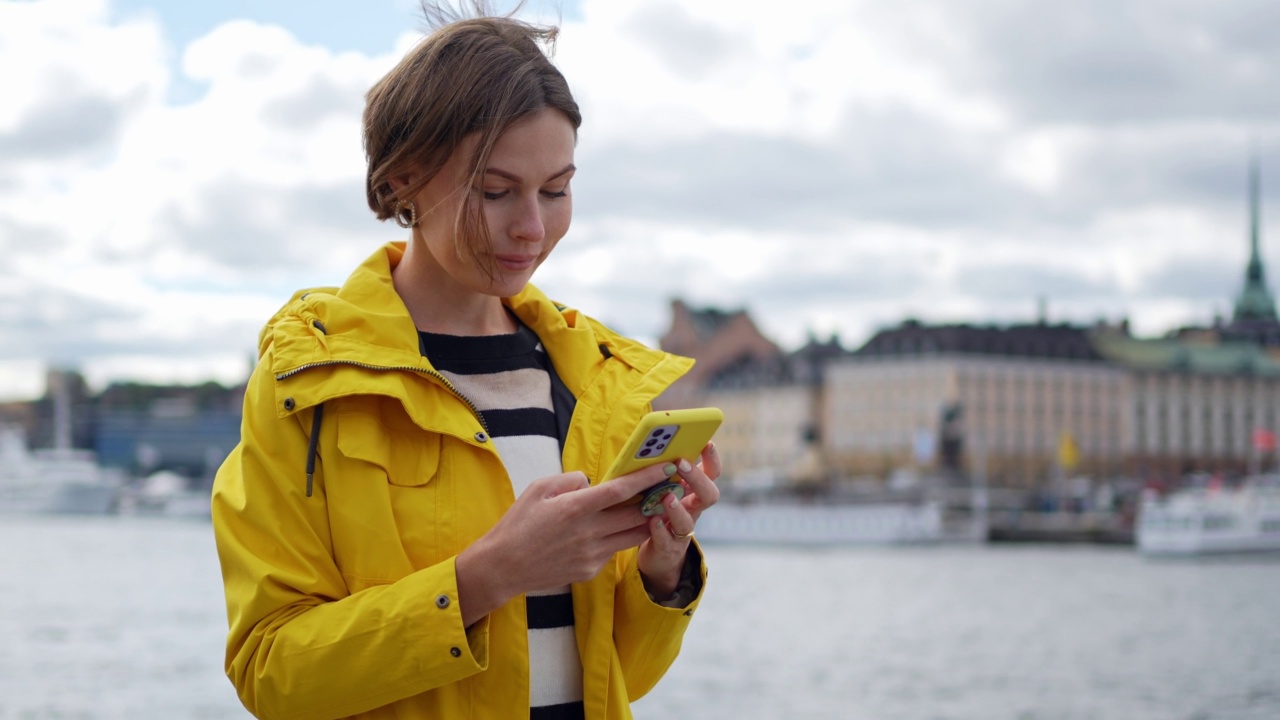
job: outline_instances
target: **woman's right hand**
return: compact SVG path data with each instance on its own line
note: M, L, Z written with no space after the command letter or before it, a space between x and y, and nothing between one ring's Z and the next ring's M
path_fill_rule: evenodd
M639 504L625 502L669 477L663 465L655 465L592 487L583 473L575 472L541 478L531 483L494 527L456 557L456 570L460 608L465 625L469 626L517 594L591 580L616 552L641 544L649 535L648 518L641 513Z

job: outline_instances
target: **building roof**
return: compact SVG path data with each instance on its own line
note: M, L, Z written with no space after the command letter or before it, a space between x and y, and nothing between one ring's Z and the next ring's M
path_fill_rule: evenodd
M708 378L707 387L716 390L739 389L798 384L813 385L821 383L825 367L829 362L852 354L841 345L838 337L833 335L827 340L819 340L811 335L806 344L792 352L769 357L742 356L732 363L725 366Z
M729 323L737 317L744 314L743 310L726 311L716 308L709 308L697 309L689 308L689 319L698 338L704 342L709 341L722 331Z
M1091 345L1087 329L1067 324L1037 324L1006 326L957 324L951 325L926 325L914 320L907 320L897 327L881 330L853 354L862 357L958 354L1025 357L1096 362L1103 359Z
M1225 342L1218 344L1188 342L1174 338L1146 339L1134 338L1122 333L1102 332L1093 336L1093 342L1099 353L1109 361L1128 368L1138 370L1180 372L1196 374L1280 376L1280 366L1261 346L1244 342Z
M1222 327L1220 331L1221 339L1225 342L1249 343L1270 348L1280 347L1280 320L1258 320L1250 321L1236 320Z
M1258 161L1256 153L1250 165L1249 182L1250 227L1250 258L1246 268L1244 286L1234 308L1233 324L1277 323L1277 315L1275 301L1266 284L1265 271L1260 252L1260 203L1259 199L1260 183Z

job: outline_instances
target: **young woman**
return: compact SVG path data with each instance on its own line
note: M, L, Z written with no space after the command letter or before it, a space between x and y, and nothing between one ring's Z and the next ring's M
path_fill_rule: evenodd
M380 248L339 287L298 293L260 334L260 360L247 388L241 442L221 469L214 488L214 525L228 605L227 672L247 709L263 718L630 718L629 703L653 688L675 657L706 580L702 554L691 540L698 515L716 502L719 460L709 445L698 463L651 467L606 483L597 482L654 398L692 364L625 339L575 310L552 303L528 281L570 226L578 109L563 78L541 50L555 33L506 18L479 18L448 23L432 33L368 93L365 120L368 202L379 219L394 219L411 232L409 240ZM669 495L662 516L648 518L626 499L673 475L687 486L683 501Z

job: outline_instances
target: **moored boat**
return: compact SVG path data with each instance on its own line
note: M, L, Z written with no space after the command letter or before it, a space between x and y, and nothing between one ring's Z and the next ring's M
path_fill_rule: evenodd
M9 427L0 427L0 513L19 514L71 513L80 514L104 514L113 509L123 478L121 473L101 467L92 452L64 447L30 451L21 432Z
M1280 475L1253 476L1234 489L1215 485L1180 490L1163 497L1150 493L1143 497L1136 532L1138 549L1147 555L1198 555L1255 552L1280 552Z
M806 503L765 501L748 504L721 503L698 520L697 533L699 539L708 542L802 545L905 545L947 542L979 542L986 539L985 523L965 523L954 528L945 520L942 504L934 502L906 503Z

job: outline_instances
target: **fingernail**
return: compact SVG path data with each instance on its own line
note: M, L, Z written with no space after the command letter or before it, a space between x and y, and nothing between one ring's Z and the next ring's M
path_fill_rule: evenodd
M677 471L677 467L674 465L669 463L663 466L663 470L664 474L668 477L673 476Z
M664 504L670 506L674 506L678 500L674 493L669 493L664 496L663 500Z
M681 459L679 463L679 468L680 472L685 473L690 472L692 468L691 464L685 459Z

